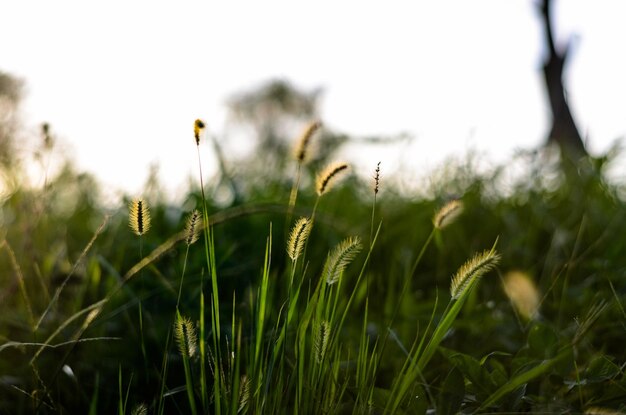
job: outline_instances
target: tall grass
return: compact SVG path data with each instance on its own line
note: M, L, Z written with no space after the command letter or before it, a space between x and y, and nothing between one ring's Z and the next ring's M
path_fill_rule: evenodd
M44 252L50 241L24 238L12 228L0 242L1 261L8 276L1 281L13 295L2 298L14 311L3 318L0 354L7 361L0 366L0 413L107 413L276 414L546 412L623 411L626 392L623 297L626 287L619 277L626 267L621 254L625 244L618 237L626 225L622 216L624 205L600 176L583 178L579 190L565 180L558 186L519 188L512 197L494 198L489 185L498 177L476 178L466 186L459 186L467 176L444 183L456 196L414 201L380 186L380 163L375 167L374 186L370 189L348 173L352 166L345 162L331 163L314 175L318 165L304 168L310 139L322 124L314 121L303 130L295 160L295 176L276 186L275 205L260 204L220 207L207 197L201 146L206 125L197 119L193 131L198 157L199 190L190 194L184 206L147 205L141 198L130 202L129 225L138 238L130 236L120 214L107 215L63 261ZM60 225L65 219L50 211L44 219ZM44 255L28 258L29 245ZM19 204L12 200L2 207L5 212ZM139 308L139 319L129 317L134 306ZM47 187L62 186L52 178ZM249 188L252 203L256 191ZM94 208L91 219L101 214Z

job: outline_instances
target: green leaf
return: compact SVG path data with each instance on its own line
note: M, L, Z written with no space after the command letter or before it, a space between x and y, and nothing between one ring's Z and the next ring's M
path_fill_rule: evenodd
M509 358L512 357L510 353L495 351L484 356L480 361L481 366L488 368L491 368L490 377L494 385L501 386L508 381L508 372L505 365L495 358L498 356Z
M508 381L508 377L506 369L504 365L495 359L489 359L489 363L492 368L491 374L490 375L491 383L499 387L504 385Z
M478 360L471 356L446 349L439 348L446 357L471 383L473 388L477 394L487 396L497 389L498 385L494 383L488 370L482 366Z
M558 348L558 337L554 330L545 324L537 323L530 330L528 337L528 343L530 355L540 359L548 359L556 355Z
M412 391L409 395L405 409L404 413L408 414L425 415L428 408L428 402L426 393L423 387L416 384ZM402 411L397 413L402 414Z
M605 355L598 355L592 359L584 373L584 379L588 382L600 382L615 378L621 371L620 367L615 364Z
M527 370L512 377L509 382L508 382L497 390L485 400L479 409L485 409L495 404L507 395L526 385L529 382L541 376L544 376L550 372L556 365L565 360L571 358L572 352L572 348L565 348L558 355L551 359L540 362L539 364Z
M464 377L459 369L454 368L447 376L443 384L441 394L439 395L437 413L440 414L446 414L453 415L458 412L464 399L465 391Z

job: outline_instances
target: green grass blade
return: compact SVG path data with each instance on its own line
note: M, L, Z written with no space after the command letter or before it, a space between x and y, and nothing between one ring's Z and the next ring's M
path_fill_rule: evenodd
M201 287L200 300L200 309L199 330L200 334L199 343L200 372L201 399L203 411L206 413L208 409L208 397L207 378L206 363L207 355L206 357L205 318L205 304L204 293Z
M529 370L518 375L509 381L497 390L484 401L478 410L481 410L495 404L507 394L519 388L523 385L544 374L569 356L571 356L572 350L568 347L561 351L558 355L551 359L543 361L537 366Z
M100 382L99 373L96 372L94 391L92 396L91 399L89 411L88 415L97 415L98 411L97 410L98 406L99 390L100 386L99 384Z
M260 357L266 318L266 312L268 295L269 277L271 262L272 236L272 226L270 223L270 232L266 242L264 265L259 294L257 308L257 315L254 358L254 378L258 386L260 379Z

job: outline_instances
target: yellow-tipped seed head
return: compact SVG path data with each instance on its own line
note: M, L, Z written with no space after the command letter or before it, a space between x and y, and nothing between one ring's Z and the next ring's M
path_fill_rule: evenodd
M294 155L298 163L305 163L309 158L310 141L317 131L319 131L322 125L321 121L313 121L306 126L301 135L294 150Z
M504 276L503 281L503 286L505 293L517 311L524 319L529 320L535 317L539 309L540 301L540 295L536 285L528 274L518 271L511 271Z
M452 279L450 291L453 299L458 299L473 283L483 275L495 267L499 261L500 257L496 252L494 247L489 251L485 251L482 253L476 254L473 258L469 260L460 268Z
M338 182L341 177L345 175L349 169L349 165L344 162L337 162L329 165L320 172L317 177L316 182L316 190L318 195L321 196L327 192Z
M346 239L336 246L327 258L324 268L323 275L328 285L331 285L338 282L344 270L360 251L362 247L358 237L352 237Z
M460 216L463 211L463 205L462 201L458 200L452 200L444 205L435 215L433 219L433 223L435 228L440 230L444 228L452 223Z
M201 214L198 210L194 210L189 216L187 220L185 232L186 234L185 242L189 245L193 244L198 240L200 232L200 228Z
M200 119L196 119L194 123L194 135L196 142L198 146L200 142L200 136L202 132L205 127L205 123L201 120Z
M149 231L151 222L150 212L147 203L143 199L139 198L130 202L129 207L129 225L131 229L136 235L141 236Z
M188 317L181 317L176 320L174 333L181 355L185 355L189 358L193 357L196 353L197 349L197 336L195 327Z
M289 237L287 248L287 252L290 258L294 261L300 256L303 250L312 227L312 222L310 219L302 217L296 223L293 227Z

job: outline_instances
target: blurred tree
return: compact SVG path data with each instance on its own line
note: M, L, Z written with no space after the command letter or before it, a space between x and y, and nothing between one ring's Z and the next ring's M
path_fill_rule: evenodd
M244 130L244 134L251 135L254 139L254 147L240 160L236 162L237 167L236 176L245 177L246 181L239 181L229 174L226 161L218 141L211 135L222 174L220 184L227 183L237 201L240 193L249 194L251 187L265 188L268 182L289 186L288 181L293 179L296 162L294 148L305 127L313 121L322 121L322 127L313 139L305 167L310 178L332 158L339 148L348 143L363 145L383 145L411 139L410 135L403 133L391 135L377 135L358 137L329 128L320 117L320 100L323 91L320 87L307 91L301 90L285 80L270 80L251 90L236 94L227 103L229 112L235 128Z
M285 80L272 80L248 92L236 94L228 103L229 110L234 119L243 125L253 129L257 142L257 150L268 156L273 155L271 161L281 165L289 158L289 154L294 137L290 134L293 130L294 124L298 126L318 117L318 106L321 89L316 89L310 92L300 91Z
M236 94L227 103L230 116L234 122L235 129L243 129L246 135L252 133L254 147L237 164L237 176L246 177L245 182L238 182L228 177L228 172L224 173L226 164L218 143L214 140L215 150L222 172L222 182L228 182L237 199L238 193L248 191L250 187L270 182L278 182L292 176L292 169L295 165L293 149L299 135L306 124L319 119L319 104L322 90L318 88L308 91L301 90L284 80L270 80L251 90ZM318 168L320 162L327 160L330 154L349 139L346 135L334 133L324 128L321 133L315 140L316 153L311 161L310 168Z
M552 124L548 138L548 143L557 143L564 159L575 161L588 154L575 123L568 104L566 90L563 84L563 72L568 56L569 44L562 50L558 50L555 42L551 14L551 6L552 0L543 0L540 5L548 54L543 67L543 73L552 115Z

